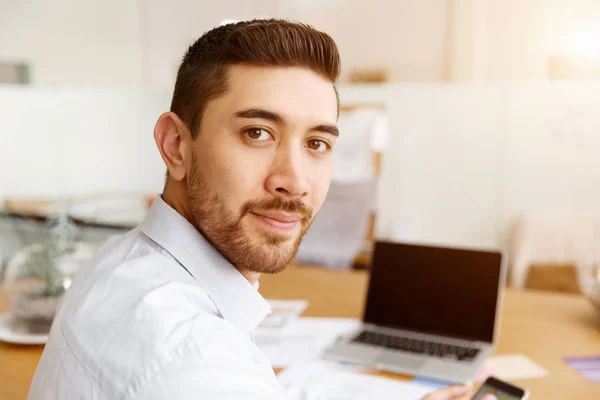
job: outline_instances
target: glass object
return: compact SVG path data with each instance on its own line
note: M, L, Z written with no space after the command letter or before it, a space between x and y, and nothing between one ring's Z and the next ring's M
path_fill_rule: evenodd
M23 224L17 227L22 242L28 243L17 252L8 263L4 283L4 291L7 297L8 305L13 324L20 327L20 330L36 334L48 332L65 293L71 284L71 279L82 263L93 256L93 247L77 241L78 231L76 227L65 214L44 226L34 226L30 224Z

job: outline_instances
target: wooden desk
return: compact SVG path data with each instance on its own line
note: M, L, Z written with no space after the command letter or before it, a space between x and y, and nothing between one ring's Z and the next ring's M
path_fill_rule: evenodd
M505 294L499 345L495 354L525 354L550 372L549 376L544 378L514 381L532 391L531 399L583 400L600 399L600 384L590 383L561 360L565 355L591 355L600 354L600 320L586 299L578 295L557 294L549 292L517 291L507 290ZM287 299L309 299L309 304L305 314L313 316L361 317L367 285L367 274L362 271L349 272L309 268L292 268L279 275L261 277L260 290L265 297Z
M600 399L600 384L589 383L561 360L566 355L585 355L600 354L600 320L585 299L579 296L538 292L516 292L508 290L505 297L500 342L497 350L498 354L524 353L548 370L551 374L545 378L519 381L515 383L528 387L532 393L532 399L544 399L577 400ZM265 297L287 299L309 299L309 306L305 314L312 316L361 317L367 285L367 274L363 271L353 271L349 272L311 268L290 267L287 271L279 275L262 277L260 291ZM42 351L41 347L12 346L0 342L0 400L24 400L37 363ZM0 311L5 309L4 299L0 295Z

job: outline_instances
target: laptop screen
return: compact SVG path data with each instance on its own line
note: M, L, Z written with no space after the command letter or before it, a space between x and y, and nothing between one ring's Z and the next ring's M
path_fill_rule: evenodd
M374 253L364 319L366 323L491 343L493 339L498 293L502 270L502 257L501 253L382 242L377 242Z

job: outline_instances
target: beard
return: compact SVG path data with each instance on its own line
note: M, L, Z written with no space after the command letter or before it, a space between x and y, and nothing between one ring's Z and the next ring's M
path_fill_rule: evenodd
M192 153L192 168L188 176L187 186L190 209L196 228L228 261L238 268L252 272L273 274L283 271L293 260L299 248L301 242L313 219L313 212L299 200L287 200L279 197L266 200L251 200L244 203L237 212L230 210L221 196L212 190L208 182L201 172L196 161L196 154ZM255 236L250 236L243 227L243 218L252 212L283 211L298 213L303 218L299 221L300 231L296 236L284 235L269 231L257 232Z

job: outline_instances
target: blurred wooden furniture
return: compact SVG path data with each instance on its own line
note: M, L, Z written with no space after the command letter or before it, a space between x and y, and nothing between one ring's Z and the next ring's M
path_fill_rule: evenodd
M500 339L497 354L523 353L549 371L549 376L543 378L515 381L531 390L533 399L587 400L600 398L600 385L589 382L561 360L568 355L591 355L600 354L600 320L589 303L582 296L530 291L517 291L507 290L505 294ZM345 271L317 268L292 266L282 274L261 277L260 291L265 297L283 299L308 299L309 303L305 316L361 318L364 305L364 297L368 283L368 273L364 271ZM42 347L15 346L0 342L0 400L25 400L30 382L42 351ZM5 311L6 304L0 292L0 311Z
M23 400L27 398L28 389L41 354L42 350L42 346L20 346L7 344L0 341L0 400ZM0 312L6 311L6 300L0 288Z
M600 244L600 219L583 217L556 217L528 215L519 218L514 227L510 237L509 262L509 280L513 288L525 288L529 269L533 264L539 267L548 266L565 266L587 261L600 261L600 253L597 249ZM539 277L539 271L533 273Z
M386 68L365 68L361 69L355 69L350 72L349 77L349 81L353 83L384 83L388 81L390 73Z
M587 400L600 398L600 385L587 381L562 360L564 356L575 355L583 356L600 354L600 321L593 308L584 297L577 295L530 291L515 291L508 289L505 293L501 324L500 341L495 354L524 354L549 371L548 377L514 381L519 385L526 387L532 392L531 399ZM311 316L361 318L368 281L368 273L364 271L344 271L302 267L291 267L283 274L261 277L260 291L265 297L283 299L308 299L309 305L305 314Z
M538 265L534 264L529 267L525 284L526 289L549 291L577 294L581 294L577 278L577 271L575 265Z
M144 206L150 206L155 195L132 193L98 193L96 194L58 198L34 198L22 197L8 198L4 200L3 208L6 212L32 216L43 217L47 216L49 210L55 209L59 210L67 205L76 209L85 206L97 204L104 207L112 205L117 206L121 204L137 202Z
M45 209L49 206L54 203L54 200L44 199L15 198L14 198L10 199L6 199L4 202L4 209L8 212L41 217L45 216Z

